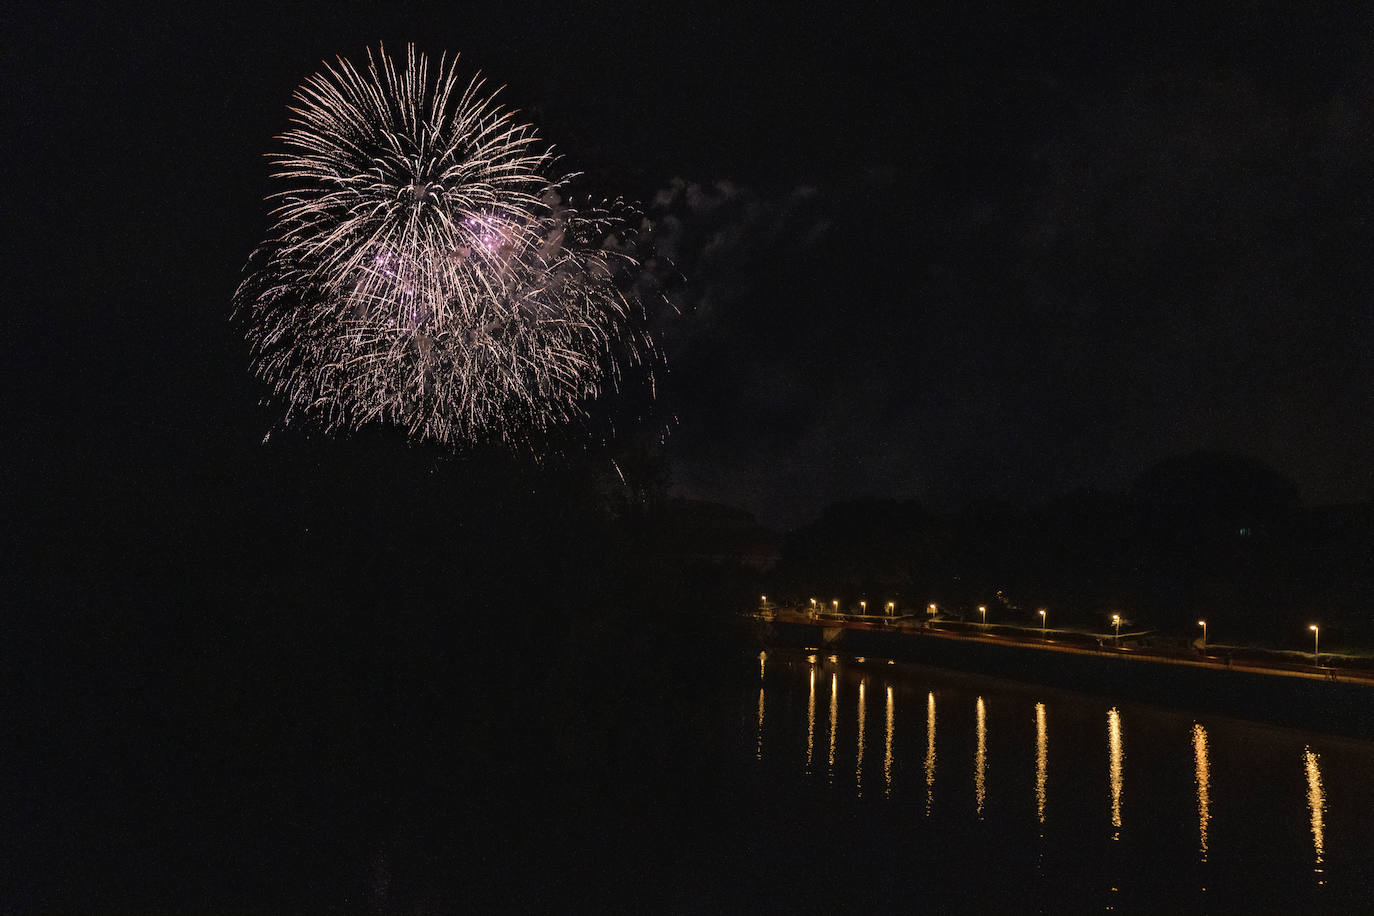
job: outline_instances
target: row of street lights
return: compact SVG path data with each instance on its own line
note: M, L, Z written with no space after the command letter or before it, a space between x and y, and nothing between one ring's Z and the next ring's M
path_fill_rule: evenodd
M1319 664L1319 640L1320 630L1319 626L1312 623L1309 627L1309 631L1313 633L1314 641L1314 652L1313 661L1314 665ZM1202 649L1205 651L1207 644L1208 633L1206 620L1200 620L1196 623L1201 627L1203 632L1202 639Z
M1319 644L1320 630L1318 625L1313 624L1308 627L1314 638L1314 665L1319 663ZM1205 651L1207 647L1208 635L1208 625L1206 620L1198 620L1197 624L1202 628L1202 639L1201 648ZM1047 610L1042 608L1037 611L1041 621L1042 637L1047 633ZM1119 643L1119 634L1121 619L1120 614L1113 614L1114 640ZM985 629L987 624L987 609L985 605L979 605L977 609L981 616L981 624ZM895 603L890 601L886 603L885 610L888 616L892 616L895 610ZM928 613L933 617L937 611L937 605L933 603L928 605ZM810 604L813 612L818 609L817 599L811 597ZM861 599L860 604L862 613L866 615L867 602ZM839 600L832 600L832 607L837 614L839 607ZM766 595L761 595L761 603L766 609L768 601Z
M886 602L885 611L888 616L894 615L895 607L895 602ZM810 598L810 605L812 612L817 611L821 606L815 598ZM866 616L867 610L867 603L865 599L859 602L861 609L861 613ZM838 614L839 608L839 601L834 599L831 603L834 611ZM765 602L766 604L766 596L762 596Z
M987 606L979 605L977 609L981 617L981 623L985 628L987 624ZM1042 635L1046 629L1047 619L1047 612L1044 608L1037 611L1041 621ZM813 612L818 611L823 605L814 597L809 599L810 607ZM895 611L895 602L890 601L885 604L885 611L888 616L892 616ZM927 606L928 616L934 616L937 612L938 608L936 604L932 603ZM859 603L863 616L867 613L867 601L862 599ZM839 600L832 600L831 605L834 612L839 613ZM761 595L761 602L766 608L767 602L767 595Z

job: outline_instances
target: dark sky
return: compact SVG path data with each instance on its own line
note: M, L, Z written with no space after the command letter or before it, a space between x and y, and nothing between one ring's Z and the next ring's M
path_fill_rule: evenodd
M592 182L640 200L657 221L659 246L687 276L662 339L671 364L663 404L678 419L669 441L675 493L743 505L774 526L806 521L833 499L895 495L947 509L980 497L1030 504L1082 486L1121 489L1156 459L1200 448L1252 455L1295 480L1308 504L1369 499L1374 441L1374 17L1312 3L1187 3L1178 7L996 3L814 5L800 14L761 0L717 4L369 3L176 5L135 15L115 4L37 4L6 15L10 44L1 66L6 144L5 424L18 448L61 442L74 466L114 451L135 464L142 448L190 462L259 440L268 423L227 315L241 266L267 227L268 152L295 86L325 58L377 43L453 52L490 76Z

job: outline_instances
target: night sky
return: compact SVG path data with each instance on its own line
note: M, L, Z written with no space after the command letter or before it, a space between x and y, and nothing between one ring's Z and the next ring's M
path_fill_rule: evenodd
M805 522L834 500L893 495L947 510L979 498L1031 505L1084 486L1119 491L1157 459L1202 448L1253 456L1294 480L1308 505L1370 499L1374 442L1374 15L1306 3L1243 2L1073 9L1021 3L845 4L786 14L776 3L741 0L725 4L335 3L313 5L180 4L147 14L83 3L31 6L6 15L10 44L1 64L6 159L5 430L14 446L77 477L101 468L178 467L187 487L220 456L255 447L271 424L228 312L243 263L267 229L268 162L294 86L335 53L358 59L370 44L453 52L488 75L602 193L638 199L657 225L657 248L684 276L662 329L673 494L743 506L778 528Z

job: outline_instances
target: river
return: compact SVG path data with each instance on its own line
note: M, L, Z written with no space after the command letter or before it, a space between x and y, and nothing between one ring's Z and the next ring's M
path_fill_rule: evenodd
M103 661L104 690L52 690L50 740L16 743L7 759L12 768L0 912L906 912L1368 912L1374 839L1374 743L869 658L788 649L752 654L703 625L704 639L545 641L532 650L463 648L436 638L431 656L376 640L325 642L319 635L357 630L353 619L333 631L314 623L304 639L255 640L237 654L148 654L148 664L126 670L133 649Z
M1168 710L876 659L794 650L772 650L759 654L757 683L742 700L745 746L759 790L776 806L812 808L828 820L806 818L803 836L777 836L776 843L805 843L818 872L861 897L931 903L959 909L1181 911L1368 911L1374 854L1374 743ZM859 874L838 874L829 866L837 861Z

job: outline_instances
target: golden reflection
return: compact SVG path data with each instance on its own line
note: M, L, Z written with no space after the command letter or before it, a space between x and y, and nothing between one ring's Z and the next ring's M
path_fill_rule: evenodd
M1319 764L1319 756L1308 747L1304 750L1304 760L1308 789L1307 795L1310 812L1310 823L1313 841L1314 855L1314 872L1319 876L1317 884L1325 884L1323 876L1324 850L1324 821L1325 799Z
M760 664L760 679L764 679L767 654L767 651L761 651L758 656Z
M976 806L976 811L980 819L982 818L985 799L986 755L986 717L984 700L981 696L976 699L976 730L977 744L975 756L975 770L974 775Z
M765 704L765 691L762 686L759 691L758 704L758 719L756 753L756 759L761 760Z
M829 738L828 776L833 778L833 770L835 757L837 724L837 673L832 673L832 679L829 712L829 723L830 727Z
M1199 853L1201 861L1206 862L1208 854L1208 831L1210 819L1210 770L1207 731L1199 724L1195 722L1192 733L1192 742L1195 760L1195 776L1197 795L1199 830Z
M862 773L865 745L866 697L866 679L861 679L859 685L857 719L857 746L856 769L856 788L860 797L862 794Z
M892 773L893 753L892 749L894 729L894 697L893 688L889 685L886 690L885 744L884 769L885 794L890 796L892 783Z
M1038 822L1043 825L1045 821L1048 743L1047 733L1046 708L1043 703L1036 703L1035 709L1036 721L1036 798Z
M808 722L806 764L806 773L810 774L813 760L814 748L815 708L816 689L815 685L816 673L814 666L810 669L810 687L808 703Z
M1109 772L1111 799L1111 822L1114 829L1112 840L1119 840L1122 825L1121 804L1123 789L1123 767L1124 753L1120 712L1114 707L1108 712Z
M927 752L924 763L925 775L927 791L925 813L929 817L932 807L936 768L936 704L933 692L929 692L927 706Z

